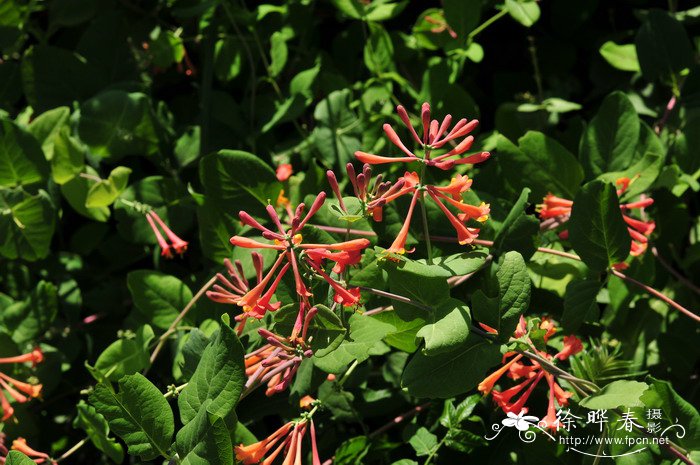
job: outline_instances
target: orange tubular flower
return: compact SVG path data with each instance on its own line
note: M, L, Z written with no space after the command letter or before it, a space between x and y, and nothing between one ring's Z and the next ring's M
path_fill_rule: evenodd
M552 429L556 429L556 403L560 406L566 406L572 394L562 389L557 383L554 375L544 370L540 364L534 359L528 359L525 355L512 352L504 354L504 360L511 358L503 366L485 378L478 386L478 390L485 395L491 394L494 401L505 413L514 413L527 412L526 402L542 379L546 379L549 389L549 401L547 414L543 420L543 424ZM583 346L580 340L574 335L564 336L564 345L561 351L553 356L544 351L537 350L530 341L531 350L541 357L552 362L556 360L562 361L582 351ZM505 375L513 380L523 380L514 386L502 391L494 390L494 385ZM551 320L544 319L540 325L540 329L546 330L544 337L545 342L557 331ZM527 326L522 316L514 337L520 338L526 334ZM530 364L523 363L529 360Z
M644 216L644 209L654 203L653 199L643 196L640 200L629 203L620 204L623 218L626 224L631 241L630 255L634 257L642 254L646 251L648 244L648 238L655 229L655 221L646 221L634 218L627 213L631 210L639 210ZM553 229L568 221L573 207L573 201L557 197L550 193L543 199L543 203L537 206L540 217L543 221L542 226L546 229ZM615 183L619 186L617 193L620 197L628 188L632 181L628 178L620 178ZM559 238L568 239L568 230L564 230L559 233ZM613 268L624 268L625 264L615 264Z
M293 169L291 164L280 164L276 169L276 176L279 181L282 182L286 181L293 173Z
M391 125L384 124L383 129L388 139L406 155L399 157L390 157L375 155L360 151L355 152L355 157L363 163L374 164L379 164L401 162L422 162L429 166L433 166L446 171L459 164L475 164L487 160L490 156L489 152L481 152L467 156L463 155L471 148L474 140L473 136L469 135L478 125L478 120L468 121L464 119L459 120L449 132L448 129L452 120L452 115L446 115L441 123L436 120L431 120L431 113L430 106L427 102L422 104L421 113L423 134L421 139L410 121L408 114L403 106L397 106L397 113L416 143L423 149L424 157L420 159L405 145ZM462 139L448 151L432 159L430 152L441 149L446 143Z
M15 402L24 403L30 400L41 396L42 385L22 382L15 379L0 371L0 404L3 414L1 421L5 421L14 415L14 410L7 397L8 394ZM41 363L44 359L41 349L37 347L30 352L17 356L0 358L0 364L30 363L35 367L37 363Z
M18 451L22 453L28 457L33 459L35 463L42 463L49 462L53 464L57 463L56 461L52 460L48 454L41 452L35 450L29 446L24 438L19 437L13 441L11 449Z
M304 215L305 205L300 203L290 222L292 227L286 228L282 223L273 206L267 206L267 212L277 230L275 231L264 226L245 212L238 213L243 223L262 232L263 238L273 242L267 243L240 236L234 236L230 240L233 245L239 247L277 250L279 254L273 267L257 286L238 298L237 304L247 312L254 311L260 318L266 310L271 310L269 302L277 285L285 273L291 268L295 279L295 287L301 303L293 336L300 330L306 310L310 308L308 298L310 294L302 277L300 266L304 265L324 278L336 292L342 294L345 305L355 305L359 299L358 294L351 294L334 279L324 272L321 267L323 259L335 262L334 270L339 271L360 261L361 251L369 245L368 239L358 239L331 244L304 243L301 230L321 207L325 200L326 195L322 192L316 198L308 212ZM280 266L282 267L271 285L269 284L274 274Z
M246 446L242 444L234 448L237 460L245 465L250 465L259 463L263 465L270 465L284 450L285 454L283 465L300 465L302 461L302 442L307 430L311 430L312 461L313 465L320 465L316 441L315 427L312 420L305 418L297 421L291 421L287 423L265 439L256 443Z
M174 233L157 214L153 209L146 214L147 220L152 230L161 249L161 256L169 259L174 257L173 250L176 254L183 255L186 251L188 246L188 242L183 240ZM170 242L166 241L159 229L158 226L162 229Z

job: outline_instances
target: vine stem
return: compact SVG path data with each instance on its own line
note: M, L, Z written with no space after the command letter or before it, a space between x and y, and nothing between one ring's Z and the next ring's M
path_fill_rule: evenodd
M217 279L216 275L206 282L187 304L176 318L171 324L167 331L162 335L161 335L155 348L150 357L150 364L152 365L162 349L167 339L173 331L193 307L194 305L216 281ZM147 367L143 374L147 373L149 367Z
M407 412L404 413L397 416L374 431L368 434L368 438L373 438L378 436L407 420L411 419L413 417L430 406L432 402L427 402L427 403L417 406Z
M423 310L429 311L432 310L432 307L423 304L407 297L373 288L370 287L360 286L360 290L366 291L379 296L384 297L401 302L414 306Z
M690 281L678 271L676 270L659 254L658 249L654 246L652 246L651 249L652 254L654 255L662 266L682 283L691 290L695 293L700 295L700 289Z
M72 447L60 456L59 458L54 461L59 462L60 462L64 460L80 449L80 448L88 442L88 438L83 438L82 440L77 443Z
M426 208L425 203L425 192L423 192L420 197L421 217L422 217L423 235L426 243L427 257L427 262L429 265L433 265L432 254L432 249L430 236L429 231Z

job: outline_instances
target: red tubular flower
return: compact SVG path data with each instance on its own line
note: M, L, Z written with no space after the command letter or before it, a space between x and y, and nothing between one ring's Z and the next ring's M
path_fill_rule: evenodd
M353 189L355 195L361 203L363 207L363 213L371 217L376 221L381 221L383 216L383 208L385 205L404 193L401 192L404 186L404 180L402 179L393 184L390 181L382 182L383 175L379 175L372 181L371 177L372 171L371 166L365 162L361 174L356 174L353 164L349 162L346 166L347 174ZM327 178L332 191L339 201L339 206L345 213L349 213L344 203L336 177L330 169L327 173Z
M628 203L620 204L623 218L626 224L631 241L630 256L639 256L647 250L648 238L655 229L655 221L645 221L631 217L627 212L631 210L640 210L644 215L644 208L653 204L654 200L643 195L640 200ZM543 199L543 203L537 206L540 217L543 221L542 226L547 229L553 229L568 221L570 217L573 205L573 201L555 196L550 193ZM629 178L620 178L615 183L619 186L617 193L619 197L627 190L632 182ZM560 239L568 239L568 230L562 230L559 234ZM616 264L612 267L617 269L626 267L625 264Z
M293 173L293 169L291 164L280 164L276 169L276 176L279 181L282 182L286 181Z
M312 461L313 465L320 465L317 448L315 429L312 419L302 418L301 420L288 422L262 441L246 446L242 444L234 448L237 460L245 465L250 465L260 463L264 465L270 465L284 451L285 457L281 465L302 465L302 442L307 430L311 430Z
M555 376L546 371L536 360L527 358L525 355L512 352L504 355L504 361L510 358L504 365L484 379L478 386L478 390L486 395L491 393L495 403L506 413L517 413L529 411L525 405L534 390L543 378L547 380L550 398L547 414L543 421L544 425L551 428L555 424L556 418L555 403L561 406L566 406L572 394L563 390L556 382ZM564 344L562 350L553 356L543 351L536 349L530 340L531 350L535 352L538 356L552 362L556 360L562 361L584 350L581 342L575 335L564 336ZM502 391L494 390L494 385L505 375L514 380L523 380L514 386ZM546 331L543 337L545 342L556 332L556 328L551 320L543 319L539 327ZM526 336L526 322L522 317L514 335L517 339Z
M397 111L399 117L407 128L415 142L421 147L424 153L424 158L419 158L405 145L391 125L384 124L383 129L389 141L406 155L399 157L389 157L371 154L360 151L355 152L355 157L363 163L374 164L379 164L401 162L422 162L429 166L433 166L443 170L448 170L458 164L474 164L482 162L489 158L490 154L486 152L480 152L473 155L465 156L464 153L470 149L474 139L469 133L473 131L478 124L477 120L468 121L463 118L455 124L452 129L448 132L452 119L451 115L446 115L441 123L436 120L431 120L430 106L426 101L421 108L421 114L423 137L419 137L404 107L399 105ZM440 149L447 143L459 139L463 139L451 149L445 153L431 159L431 152Z
M188 246L188 242L183 240L174 233L157 214L153 209L146 214L147 220L152 230L161 249L161 256L168 258L173 258L173 250L176 254L183 255L186 251ZM160 231L158 225L162 229L170 242L166 241Z
M412 217L420 191L415 190L412 197L408 212L401 229L396 238L388 250L389 253L400 254L406 253L405 244L407 239Z
M18 356L10 357L0 357L0 364L21 363L25 363L30 362L34 366L43 361L44 357L43 353L39 347L37 347L30 352Z
M291 227L284 226L272 205L267 207L267 212L276 230L265 227L245 212L240 212L239 216L243 223L261 231L264 238L273 242L267 243L240 236L233 236L230 241L233 245L246 248L271 249L279 251L277 259L267 276L254 288L246 292L238 301L238 305L254 309L259 317L263 315L265 309L269 310L269 300L282 276L290 268L294 275L296 292L300 299L299 314L295 325L293 337L300 331L306 309L311 308L308 301L310 294L302 276L302 265L322 276L345 301L351 296L336 280L329 277L322 269L322 260L327 259L335 262L334 271L342 271L347 266L359 262L361 251L369 245L368 239L358 239L331 244L304 243L301 231L304 226L321 207L325 200L325 193L321 192L316 198L308 212L304 215L305 205L300 203L290 221ZM285 262L271 286L268 286L277 268Z
M423 18L424 21L435 26L430 29L430 33L438 34L446 31L454 40L458 37L456 33L449 25L446 21L444 17L444 13L438 12L435 16L427 15Z

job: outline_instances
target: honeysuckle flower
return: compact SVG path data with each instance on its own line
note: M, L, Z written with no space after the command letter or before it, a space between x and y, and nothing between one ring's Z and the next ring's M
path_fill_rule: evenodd
M653 204L654 200L644 195L639 201L619 204L631 241L630 255L634 257L642 254L646 251L648 244L648 238L655 229L655 222L650 220L643 220L634 218L628 213L632 210L638 210L643 213L645 208ZM543 226L546 222L547 229L554 229L568 221L573 207L573 201L558 197L550 193L543 199L543 203L537 206L540 218L544 220ZM616 180L618 197L626 191L633 180L625 177ZM568 239L568 230L559 231L559 238ZM615 264L613 268L624 268L625 264Z
M285 424L269 436L261 441L247 446L242 444L234 448L236 459L244 465L260 464L269 465L284 451L283 465L302 465L302 441L308 429L311 433L312 459L312 465L321 465L317 449L315 428L312 420L306 417L296 421L291 421Z
M467 227L465 223L472 219L481 222L487 221L490 211L489 205L482 202L479 206L467 204L462 199L462 193L468 190L471 185L471 181L468 177L459 175L452 179L449 185L445 186L421 185L418 176L415 172L408 172L402 177L404 188L395 195L402 195L406 193L413 193L408 212L398 236L388 250L389 253L402 254L406 252L405 247L411 220L416 203L423 190L428 196L441 210L457 233L458 242L462 245L472 243L478 236L479 232L478 228ZM452 213L445 203L450 205L458 210L459 214Z
M16 403L25 403L34 398L37 398L41 396L42 385L23 382L15 379L0 370L0 405L3 415L0 421L5 421L14 415L14 409L7 397L9 395ZM28 353L16 356L0 358L0 364L30 363L35 366L43 361L44 357L41 349L37 347Z
M251 256L257 279L257 285L252 287L245 275L242 264L239 259L233 263L228 259L223 260L229 279L221 273L217 273L217 284L213 285L211 290L206 292L207 297L211 300L219 303L239 305L243 308L243 312L234 318L238 321L237 332L241 335L249 318L261 319L267 311L274 312L280 308L282 302L272 302L272 298L283 275L288 270L288 264L281 268L279 276L272 280L279 267L280 258L263 278L263 258L260 253L253 251Z
M313 306L305 315L300 336L283 337L263 328L257 331L268 343L245 356L245 364L247 380L245 389L252 389L263 384L267 384L266 394L268 397L283 391L290 385L303 359L310 357L314 354L306 341L309 326L318 310Z
M368 164L364 164L361 174L356 174L354 167L351 162L346 165L346 170L355 195L362 204L364 212L367 216L371 216L376 221L382 221L383 215L383 207L390 202L401 195L401 192L404 186L404 181L402 178L393 184L389 181L382 182L383 174L378 175L372 182L371 175L371 166ZM341 210L347 214L351 213L347 209L344 203L337 179L333 171L327 170L327 178L331 189L338 200Z
M438 12L432 15L427 15L423 18L425 22L435 26L430 28L430 32L435 34L439 34L443 32L447 32L455 40L458 36L455 31L451 28L445 19L443 12Z
M291 164L280 164L276 169L276 176L279 181L282 182L286 181L293 173L293 169Z
M183 255L186 251L189 243L177 236L165 223L154 210L150 210L146 215L147 220L152 230L161 249L161 256L169 259L174 257L173 252L176 254ZM161 233L158 227L159 225L169 240L166 240Z
M390 124L384 124L383 129L389 141L403 152L406 156L394 157L389 157L371 154L360 151L355 152L355 157L363 163L374 164L405 162L421 162L429 166L433 166L443 170L448 170L459 164L475 164L487 160L490 156L490 152L480 152L467 156L463 156L471 147L474 141L474 137L468 134L478 126L478 120L461 119L448 132L452 119L452 115L446 115L441 123L436 120L431 120L431 112L429 103L425 102L421 108L422 132L422 139L418 134L411 123L407 112L403 106L399 105L396 110L400 118L409 131L413 139L423 151L424 157L419 157L407 147ZM458 139L463 139L446 152L431 159L431 153L442 148L445 144Z
M305 409L310 409L314 402L316 402L316 399L309 395L306 395L300 399L299 404L300 408Z
M48 454L41 452L35 450L29 446L24 438L19 437L13 441L11 449L18 451L22 453L33 460L35 463L39 464L48 462L54 464L58 463L56 461L52 460Z
M562 407L568 405L568 400L572 394L562 389L556 381L555 376L548 372L535 360L527 357L523 353L509 352L504 355L503 359L504 365L486 377L478 386L478 390L485 395L491 394L494 401L505 413L525 413L529 411L525 405L534 390L542 379L546 379L549 389L550 397L547 414L543 421L546 426L551 428L556 418L556 404ZM552 362L556 360L563 361L583 350L583 346L580 340L574 335L564 336L563 348L553 356L544 351L539 350L530 342L531 348L538 356ZM557 328L550 319L543 319L538 328L545 330L543 338L546 343L555 333ZM523 380L517 384L505 390L501 391L494 389L495 385L504 375L515 381ZM522 316L513 336L522 339L527 333L526 320Z
M309 308L308 299L310 295L301 273L301 265L305 265L309 271L313 271L327 281L336 292L342 294L346 302L351 296L339 282L328 275L321 267L321 260L335 261L335 270L344 270L346 266L353 265L359 262L362 250L369 245L368 239L357 239L330 244L305 243L302 235L301 230L321 207L325 200L325 193L321 192L316 198L308 212L304 215L305 207L303 203L298 206L288 228L284 226L274 208L268 204L267 212L277 231L266 227L242 210L238 215L244 224L261 231L263 238L271 242L264 242L241 236L234 236L229 241L235 246L256 249L271 249L279 252L274 265L263 280L239 299L238 305L243 306L245 311L268 308L269 300L272 296L270 289L276 286L287 271L291 269L294 275L296 293L305 304L300 306L300 314L297 320L298 325L303 321L303 312ZM272 286L268 287L269 282L276 273ZM295 326L295 333L302 328ZM358 302L354 299L353 304Z

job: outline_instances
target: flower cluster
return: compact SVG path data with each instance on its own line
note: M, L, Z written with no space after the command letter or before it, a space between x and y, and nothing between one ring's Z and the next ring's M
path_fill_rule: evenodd
M183 255L187 251L188 243L176 235L159 216L154 210L146 211L146 218L152 230L161 249L161 256L170 259L174 257L174 253L179 255ZM166 240L161 233L159 226L163 231L169 240Z
M21 403L25 403L34 398L40 397L41 393L42 385L23 382L15 379L0 370L0 404L3 414L1 421L5 421L14 415L14 409L7 398L8 394L15 402ZM37 347L30 352L17 356L0 358L0 364L30 363L35 366L43 361L44 357L41 349Z
M457 165L481 163L490 157L490 153L482 151L471 155L465 155L474 142L474 137L470 134L478 124L477 120L460 119L450 131L452 116L448 114L441 123L431 119L430 104L424 103L421 110L422 130L422 138L415 130L404 107L399 105L396 109L400 119L408 129L414 141L422 150L423 156L419 157L407 147L390 124L384 124L383 129L391 143L400 149L406 156L388 157L371 154L359 151L355 153L357 159L367 164L377 164L401 162L419 162L423 164L420 175L416 172L407 172L392 186L384 185L383 192L378 197L367 204L367 211L376 219L382 215L375 212L389 202L404 195L410 195L411 199L408 211L399 234L388 249L389 254L406 254L406 243L411 222L416 205L419 200L429 197L444 214L456 232L458 242L463 245L472 243L478 236L479 228L467 226L473 220L477 223L487 221L490 211L489 204L471 205L464 202L462 194L471 189L472 181L468 176L457 174L447 186L437 186L426 183L423 174L426 167L434 167L446 171ZM449 150L434 157L433 152L438 151L451 141L455 145ZM453 213L447 205L457 210L457 214Z
M285 424L269 436L261 441L246 446L241 444L235 447L236 460L245 465L250 465L259 463L263 465L271 465L280 454L284 452L284 457L283 465L297 465L302 463L302 440L309 430L312 450L312 465L321 465L317 448L315 427L312 419L303 418L298 421L291 421Z
M485 378L478 386L478 390L485 395L491 394L494 401L505 413L527 413L528 409L525 405L531 394L543 378L547 381L549 392L549 400L547 413L542 421L545 426L551 429L557 429L557 422L555 401L561 407L568 405L568 400L573 394L566 391L556 382L555 375L545 370L539 362L527 357L522 353L508 352L503 356L503 366ZM583 346L580 340L574 335L564 336L562 349L553 356L545 351L536 349L532 342L528 341L532 351L541 358L550 362L565 360L583 350ZM544 331L543 339L546 343L557 330L551 320L543 319L538 328ZM519 383L514 386L502 391L494 389L495 385L504 375ZM514 334L515 338L527 340L528 328L525 320L522 316ZM494 332L492 328L484 327L490 332Z
M647 250L648 238L655 229L655 221L639 219L630 216L631 210L638 210L643 217L645 214L644 209L654 203L653 198L644 197L637 201L628 203L620 203L623 218L626 224L631 241L631 256L639 256ZM555 229L569 220L573 206L573 201L555 196L550 193L543 199L543 203L537 206L544 229ZM621 178L616 181L618 197L625 193L632 181L628 178ZM564 229L557 234L563 239L568 239L568 230Z

